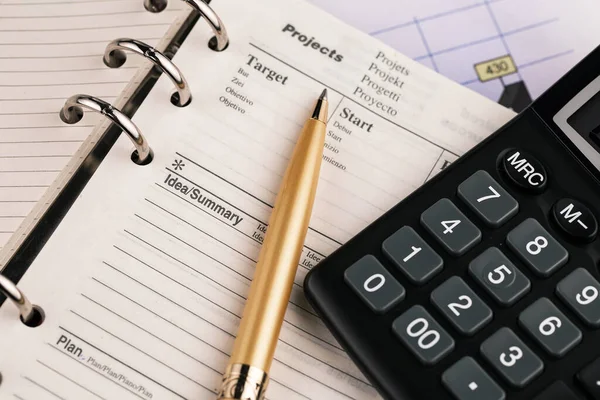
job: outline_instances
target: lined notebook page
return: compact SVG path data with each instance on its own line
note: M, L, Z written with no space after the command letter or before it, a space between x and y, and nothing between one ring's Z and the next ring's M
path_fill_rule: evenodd
M330 109L327 135L317 199L272 368L268 399L375 399L378 394L350 360L303 297L302 284L307 272L321 259L511 117L512 112L444 78L299 0L228 1L213 2L230 31L231 43L227 50L218 54L208 49L209 30L199 22L174 59L186 75L195 97L187 108L176 108L169 101L173 85L162 76L134 118L155 151L155 160L144 168L129 161L132 145L125 136L120 138L19 284L33 301L43 306L48 318L40 328L30 329L19 323L14 307L6 303L0 310L0 371L4 378L0 391L3 398L34 399L213 399L230 354L276 193L298 134L324 86L329 90Z
M152 14L144 9L142 0L2 0L0 4L0 249L9 238L91 131L100 117L90 113L81 124L70 126L60 122L58 111L68 97L77 93L87 93L113 103L142 63L142 58L133 56L122 68L111 70L102 63L102 55L106 44L117 37L133 37L155 45L164 34L183 5L178 1L171 1L170 7L162 13Z

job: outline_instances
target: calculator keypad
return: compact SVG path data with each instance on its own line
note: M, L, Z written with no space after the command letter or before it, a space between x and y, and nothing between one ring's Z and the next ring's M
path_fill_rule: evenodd
M431 294L431 301L460 332L467 335L471 335L485 326L491 320L493 315L492 311L467 285L460 277L455 276L450 278L434 290Z
M535 302L522 312L519 317L519 323L548 353L556 357L562 357L582 340L582 335L580 330L547 298L541 298Z
M454 347L455 342L452 338L433 318L422 306L417 305L412 307L394 321L392 327L394 332L399 338L419 359L423 363L427 365L431 365L439 361L451 351Z
M421 223L442 245L450 253L456 256L460 256L481 241L481 232L449 199L443 198L427 209L421 216Z
M389 266L396 269L414 285L425 285L444 269L444 255L435 251L427 242L434 239L452 256L461 256L482 241L482 234L477 225L467 218L451 200L443 197L420 215L420 223L428 235L421 236L412 226L403 226L381 243L381 250ZM582 331L550 299L543 297L528 305L518 316L519 332L529 335L544 353L557 358L563 358L583 340ZM496 371L508 385L522 389L543 373L545 363L508 327L503 327L482 341L479 351L487 366ZM461 335L473 336L494 320L494 312L463 278L458 273L431 289L430 302ZM425 366L435 365L455 349L455 340L422 305L414 305L393 320L391 330L400 342ZM531 280L497 247L490 247L473 257L467 269L475 284L482 288L501 306L510 307L531 291ZM528 217L504 237L511 256L519 259L537 275L546 279L569 261L569 253L537 220ZM374 313L381 314L390 311L405 298L406 290L376 257L368 254L345 270L344 277L346 283ZM519 204L487 171L479 170L458 185L456 196L489 228L499 228L519 212ZM444 386L457 400L505 400L507 395L503 389L470 355L462 358L444 371L441 378ZM556 286L556 295L589 326L600 329L600 284L585 268L577 268ZM579 373L576 377L592 396L600 397L600 358ZM536 400L568 400L577 398L564 382L559 381L537 394ZM581 204L574 202L575 212L561 199L552 210L570 224ZM542 187L546 180L546 174L520 177L533 189ZM594 215L587 209L589 215L581 219L584 225L591 224L594 236L598 227ZM580 232L569 237L581 239L584 235Z
M384 253L407 277L412 282L416 284L423 284L443 269L443 260L410 226L404 226L399 230L383 242L382 249Z
M457 194L489 227L499 227L515 215L517 214L519 207L517 201L488 174L485 170L478 171L458 186Z
M469 272L474 279L501 305L508 306L513 304L527 293L530 289L531 284L528 278L518 269L514 265L500 250L495 247L491 247L474 259L469 266Z
M547 277L568 261L568 253L565 248L561 245L533 218L529 218L523 222L510 232L507 237L507 244L535 273L543 277Z
M481 346L480 350L485 359L512 385L520 388L525 386L543 372L543 362L508 328L504 327L499 330L484 342Z
M557 287L557 294L585 323L593 327L600 327L600 284L588 271L583 268L578 268L561 281Z
M401 301L405 295L405 290L378 260L373 255L367 255L356 262L345 271L344 277L346 282L363 301L376 313L383 313Z
M505 393L495 381L470 357L464 357L443 373L442 378L442 382L451 393L459 400L505 400Z

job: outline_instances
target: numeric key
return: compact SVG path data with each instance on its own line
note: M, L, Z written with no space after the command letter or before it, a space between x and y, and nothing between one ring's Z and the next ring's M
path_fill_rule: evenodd
M448 319L462 334L472 335L491 321L493 314L491 310L467 285L460 277L455 276L450 278L434 290L431 294L431 301Z
M472 261L469 265L469 272L487 292L497 300L501 305L508 306L513 304L522 297L529 291L531 285L529 279L519 270L514 265L499 249L493 247L488 249Z
M532 217L524 221L509 233L507 237L507 244L535 273L543 277L547 277L554 272L568 261L568 251L555 239Z
M505 393L495 381L470 357L464 357L443 373L442 378L443 385L459 400L505 400Z
M556 357L562 357L582 340L582 335L580 330L547 298L541 298L534 303L522 312L519 317L519 322L529 333L547 352Z
M519 207L517 201L484 170L480 170L459 185L457 192L458 196L462 200L490 227L499 227L507 221L517 213Z
M345 281L360 298L376 313L382 314L401 301L405 295L405 290L375 257L371 255L366 255L352 265L345 271L344 276Z
M480 350L482 354L491 365L511 384L520 388L524 387L536 377L542 373L543 369L543 363L510 329L506 328L502 328L489 338L481 345Z
M592 363L584 368L577 376L578 380L582 383L588 393L595 399L600 399L600 357Z
M425 228L431 234L445 247L447 251L456 256L460 256L481 241L481 232L471 221L467 219L461 211L447 198L443 198L430 207L421 214L421 223Z
M558 296L587 324L596 328L600 327L600 284L585 268L578 268L561 281L558 285L556 291Z
M450 335L439 325L423 307L418 305L412 307L394 321L392 327L394 332L398 337L419 359L423 363L427 365L431 365L437 362L447 355L454 347L454 341Z
M382 247L384 253L414 284L423 284L443 269L443 260L410 226L404 226L383 242Z

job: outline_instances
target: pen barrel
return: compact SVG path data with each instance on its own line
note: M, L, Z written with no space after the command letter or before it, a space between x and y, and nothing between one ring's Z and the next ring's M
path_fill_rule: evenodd
M303 128L293 152L282 182L269 223L265 239L259 257L231 358L230 364L246 364L260 369L268 374L276 347L309 224L316 192L324 145L326 126L323 122L310 118Z

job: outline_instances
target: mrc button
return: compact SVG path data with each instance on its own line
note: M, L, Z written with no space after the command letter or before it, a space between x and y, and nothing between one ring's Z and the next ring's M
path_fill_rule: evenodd
M510 149L503 153L500 167L507 175L512 183L526 191L538 193L544 190L547 182L547 175L546 171L540 162L528 153L515 149Z
M557 201L552 208L552 214L553 218L562 231L574 240L587 241L591 241L596 237L598 229L598 224L594 215L588 207L576 200L568 198L564 198Z

